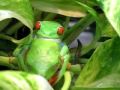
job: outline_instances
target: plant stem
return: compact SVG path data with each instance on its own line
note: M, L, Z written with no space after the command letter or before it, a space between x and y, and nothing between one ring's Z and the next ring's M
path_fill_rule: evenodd
M78 64L74 64L76 65L71 65L70 71L74 73L79 74L81 70L81 66Z
M44 21L51 20L57 15L54 13L49 13L44 19Z
M0 65L7 66L13 68L15 68L15 65L17 65L17 62L15 57L8 57L0 56Z
M71 29L66 32L63 38L63 41L67 43L68 44L70 44L81 32L85 30L86 27L92 23L93 23L94 20L92 16L91 15L87 15L87 16L81 19L79 19L81 20L77 22Z
M33 10L34 10L35 17L35 21L38 21L42 19L42 14L43 12L39 10L38 11L35 7Z
M0 51L0 56L8 56L8 54L6 52L2 51Z
M12 37L8 36L9 35L0 34L0 39L5 39L10 41L16 44L18 44L23 40L21 39L22 40L17 40Z
M80 58L79 62L80 60L80 64L85 64L89 61L88 60L87 58Z
M5 29L8 24L9 26L10 21L11 23L11 18L7 19L6 19L1 22L0 23L0 32L4 30Z
M70 86L71 82L71 76L70 71L66 71L64 75L64 79L65 81L63 86L61 90L68 90Z
M64 25L65 31L67 31L68 25L70 21L70 17L66 17L66 20Z
M20 22L17 23L9 28L10 29L6 30L6 34L11 35L15 32L24 25Z

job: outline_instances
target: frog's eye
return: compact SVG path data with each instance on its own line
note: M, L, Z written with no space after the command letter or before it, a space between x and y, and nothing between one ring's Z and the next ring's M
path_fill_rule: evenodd
M40 21L37 21L35 24L35 29L38 30L40 29L41 25L40 26Z
M64 32L64 27L59 27L57 33L58 35L62 35Z

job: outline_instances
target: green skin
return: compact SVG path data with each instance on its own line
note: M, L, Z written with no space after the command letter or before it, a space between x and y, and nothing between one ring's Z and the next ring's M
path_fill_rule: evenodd
M61 25L55 22L51 21L42 21L40 22L41 26L40 29L35 31L33 36L35 36L29 41L24 43L19 46L18 46L14 52L14 54L18 59L19 66L22 70L27 71L29 72L38 74L43 76L47 79L49 80L58 70L59 68L60 70L58 76L57 82L63 76L66 70L67 66L68 62L69 64L69 59L70 57L68 48L64 43L63 45L60 39L61 35L58 35L57 32L58 28L62 26Z

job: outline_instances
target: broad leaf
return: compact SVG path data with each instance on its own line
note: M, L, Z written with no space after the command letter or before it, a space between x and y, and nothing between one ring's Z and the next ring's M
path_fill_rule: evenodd
M33 28L33 18L34 20L31 4L30 6L29 0L0 0L0 21L1 21L8 18L15 18L19 20L24 24L31 29Z
M102 30L102 36L105 37L113 37L117 36L117 34L114 29L110 24L109 22L105 22L103 27L104 27Z
M74 0L31 0L33 7L34 7L42 11L50 12L55 13L61 14L67 16L78 17L82 17L86 15L86 11L84 9L74 2Z
M75 84L76 89L78 86L79 88L83 87L88 88L92 87L92 88L96 87L101 88L101 87L106 88L112 87L113 88L119 87L120 89L120 54L119 56L120 50L120 38L116 37L117 38L114 38L104 42L104 43L97 48L93 54L84 68L81 72L80 75L77 80Z
M109 21L112 25L120 37L120 24L119 26L120 20L120 0L96 0L104 12Z
M31 74L25 72L19 71L1 71L0 74L0 90L53 90L53 89L50 85L46 79L39 75Z

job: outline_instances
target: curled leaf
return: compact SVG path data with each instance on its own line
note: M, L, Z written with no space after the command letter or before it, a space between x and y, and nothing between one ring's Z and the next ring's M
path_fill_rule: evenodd
M109 21L115 30L118 34L120 37L120 24L119 26L120 20L120 7L119 3L120 5L120 0L96 0L98 3L100 7L101 7Z
M17 71L4 71L0 72L0 90L53 90L53 89L49 84L46 79L39 75L31 74L25 73L27 72Z
M33 21L34 19L31 4L30 6L29 0L0 0L0 21L1 21L8 18L15 18L19 20L24 24L31 29L33 28Z
M42 11L50 12L55 13L61 14L66 16L77 17L84 17L86 15L86 11L81 7L74 2L74 0L31 0L33 7L34 7Z

